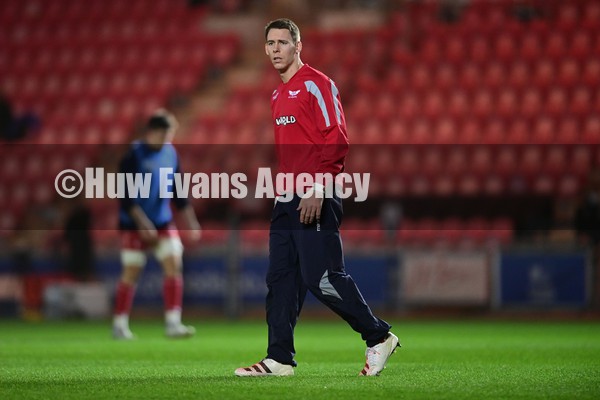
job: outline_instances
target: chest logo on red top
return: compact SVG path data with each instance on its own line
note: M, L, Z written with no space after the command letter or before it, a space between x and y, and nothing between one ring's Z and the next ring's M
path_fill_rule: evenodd
M292 115L288 116L282 116L275 119L275 121L278 126L282 125L286 126L284 125L292 124L296 122L296 118Z
M290 90L288 91L289 95L288 98L297 98L297 97L301 90L300 89L295 91Z

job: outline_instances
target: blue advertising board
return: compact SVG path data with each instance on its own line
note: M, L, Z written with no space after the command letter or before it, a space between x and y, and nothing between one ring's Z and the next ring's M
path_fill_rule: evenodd
M506 252L501 254L499 266L499 300L501 306L581 307L587 304L588 255L584 251L554 252L527 250L527 252Z
M265 281L268 264L268 255L241 256L236 280L231 277L231 273L228 269L227 254L213 254L215 255L184 256L184 304L191 306L207 305L212 306L224 306L231 294L232 284L237 280L239 285L235 294L241 303L247 306L264 306L267 289ZM354 279L367 302L374 306L383 305L390 296L388 273L390 266L397 267L397 259L377 255L360 256L353 255L346 258L346 270ZM158 262L152 257L148 257L148 262L143 271L136 287L134 306L163 307L163 274ZM110 255L97 258L95 267L97 278L105 284L112 299L121 271L121 265L118 255ZM41 258L33 260L32 271L36 273L56 273L60 271L60 262L50 258ZM309 293L305 305L320 303ZM9 262L0 262L0 266L8 272L11 268Z

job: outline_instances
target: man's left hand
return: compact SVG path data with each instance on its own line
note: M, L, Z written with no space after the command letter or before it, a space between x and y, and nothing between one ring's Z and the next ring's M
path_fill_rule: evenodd
M301 199L299 205L297 209L300 213L300 222L306 224L311 224L320 221L321 212L323 201L323 196L319 196L313 191L311 194L307 195Z

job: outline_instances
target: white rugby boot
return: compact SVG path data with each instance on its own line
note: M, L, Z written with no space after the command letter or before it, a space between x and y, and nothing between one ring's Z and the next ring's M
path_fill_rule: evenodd
M192 326L188 326L180 323L178 324L167 324L166 328L165 333L168 338L178 339L183 338L188 338L194 336L196 332L195 328Z
M384 340L380 343L372 347L367 347L365 354L366 358L365 366L359 374L359 376L378 376L384 368L389 358L396 350L400 345L398 337L393 334L394 333L389 332Z
M112 334L114 339L117 340L131 340L135 339L135 335L133 334L129 328L125 327L113 326Z
M249 367L242 367L235 370L235 375L242 377L251 377L274 376L290 376L294 375L294 371L291 365L282 364L272 359L266 358L261 361Z

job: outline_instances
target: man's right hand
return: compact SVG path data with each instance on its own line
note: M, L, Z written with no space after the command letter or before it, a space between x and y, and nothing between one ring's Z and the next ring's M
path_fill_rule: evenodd
M135 223L138 228L138 232L141 239L146 245L151 246L155 245L158 241L158 233L154 225L139 206L134 205L129 212Z
M149 246L153 246L157 244L158 240L158 234L157 230L153 227L144 227L138 229L139 235L141 239L145 244Z

